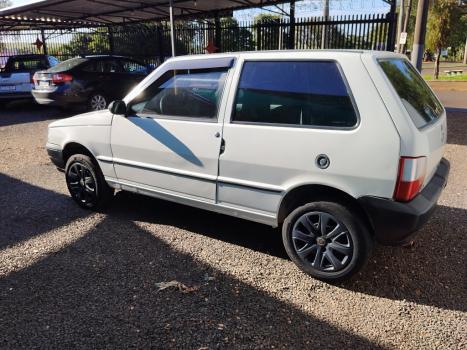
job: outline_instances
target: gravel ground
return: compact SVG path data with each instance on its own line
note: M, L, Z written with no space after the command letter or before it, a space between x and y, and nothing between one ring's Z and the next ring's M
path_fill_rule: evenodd
M258 224L157 200L119 192L111 209L106 214L97 214L79 209L68 196L63 176L50 163L44 150L47 123L62 116L58 111L19 104L0 112L0 348L39 348L52 349L83 348L248 349L257 348L302 349L306 348L353 349L467 349L467 239L467 114L449 114L449 135L446 156L452 163L450 182L440 201L438 209L412 248L392 248L376 246L373 256L362 272L351 281L338 286L332 286L307 277L287 259L278 231ZM160 282L179 281L178 286L160 290Z

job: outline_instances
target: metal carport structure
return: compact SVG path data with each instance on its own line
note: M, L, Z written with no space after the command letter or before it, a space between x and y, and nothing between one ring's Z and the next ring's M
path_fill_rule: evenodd
M296 1L271 0L134 0L42 0L25 5L12 7L0 10L0 27L6 30L11 29L26 29L73 27L124 25L152 21L170 20L172 54L175 55L174 32L174 18L190 18L225 15L241 9L274 5L287 2L292 3Z

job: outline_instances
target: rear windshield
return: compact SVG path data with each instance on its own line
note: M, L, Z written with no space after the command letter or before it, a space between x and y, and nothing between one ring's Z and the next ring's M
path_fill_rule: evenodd
M53 73L62 72L67 71L74 68L83 63L88 61L88 59L84 58L76 57L78 58L73 58L60 63L49 69L48 72Z
M394 88L400 97L409 115L417 128L421 128L440 117L443 112L443 107L423 79L409 62L404 59L380 59L379 63L392 84Z
M9 73L22 72L34 71L35 70L47 69L48 65L45 57L15 57L9 59L7 63L5 68L5 72Z

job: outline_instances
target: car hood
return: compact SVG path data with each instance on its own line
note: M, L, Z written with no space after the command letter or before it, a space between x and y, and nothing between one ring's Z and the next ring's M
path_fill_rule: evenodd
M71 117L59 120L49 124L49 128L63 127L78 126L104 126L111 125L112 119L112 113L108 110L101 110L103 111L98 111L86 113Z

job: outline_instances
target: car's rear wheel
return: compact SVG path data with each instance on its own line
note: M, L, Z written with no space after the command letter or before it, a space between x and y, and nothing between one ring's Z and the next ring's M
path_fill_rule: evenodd
M103 110L107 108L109 104L108 100L105 95L99 92L98 92L91 94L91 95L89 99L89 107L92 111L96 111Z
M321 201L307 204L296 209L288 216L284 222L282 230L283 242L288 255L299 268L313 277L330 282L336 282L348 279L360 269L367 260L373 242L365 223L356 212L341 204L333 202Z
M65 170L67 187L72 197L78 205L86 209L99 210L105 208L112 198L114 193L114 190L108 186L100 169L97 164L96 165L88 155L77 154L70 157L66 164Z

